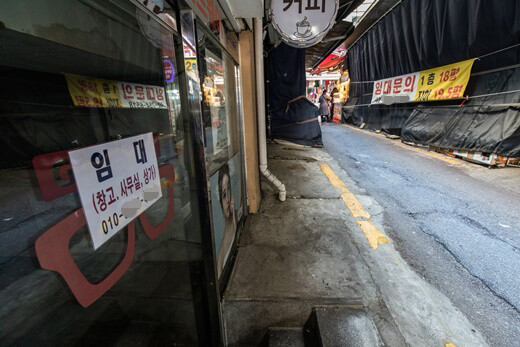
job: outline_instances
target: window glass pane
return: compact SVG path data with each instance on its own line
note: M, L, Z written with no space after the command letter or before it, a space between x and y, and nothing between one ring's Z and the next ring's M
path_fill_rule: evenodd
M205 128L208 170L211 176L215 172L239 151L239 138L235 67L233 60L221 50L220 46L211 39L203 28L199 26L197 31L198 35L200 58L199 56L200 71L203 89L203 99L202 106Z
M232 134L230 142L230 149L229 151L232 158L240 149L240 144L239 137L240 133L239 128L238 100L237 95L237 88L238 90L236 75L236 65L229 55L224 55L225 70L225 83L227 107L226 108L229 126L229 132Z
M0 158L0 319L0 340L7 345L136 344L150 345L197 344L197 308L192 290L192 275L201 261L200 236L197 217L192 214L193 191L185 168L187 148L181 116L181 100L175 48L180 45L175 32L175 13L166 5L150 13L126 0L19 0L2 1L0 35L0 126L2 130ZM146 154L157 157L162 197L139 217L94 251L69 160L68 151L111 142L152 132L155 148L146 148ZM124 188L137 191L146 178L132 176ZM114 182L114 198L123 197L123 182ZM108 195L101 203L110 204Z
M197 32L198 36L200 72L203 83L203 98L202 105L205 127L207 159L206 158L210 180L212 218L213 234L217 263L217 274L219 278L230 268L229 259L236 241L237 228L243 215L245 196L243 189L243 166L240 148L240 131L239 96L237 66L229 54L222 49L220 45L209 36L204 28L200 25Z

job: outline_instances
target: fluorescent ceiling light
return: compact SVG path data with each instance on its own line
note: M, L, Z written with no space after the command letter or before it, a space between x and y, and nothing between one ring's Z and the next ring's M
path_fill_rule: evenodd
M342 20L348 22L352 22L354 26L358 26L357 25L362 19L371 9L379 0L365 0L365 1L346 17Z

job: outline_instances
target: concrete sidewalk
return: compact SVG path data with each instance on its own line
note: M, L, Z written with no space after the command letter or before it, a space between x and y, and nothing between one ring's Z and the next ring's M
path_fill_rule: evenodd
M225 318L229 345L253 345L259 343L269 326L303 326L315 305L343 305L357 307L376 305L376 309L371 313L380 321L384 323L380 329L386 331L385 337L394 341L403 341L383 302L375 300L375 288L369 277L359 254L348 233L344 222L349 216L349 212L340 198L340 194L321 171L319 164L331 160L322 150L275 144L269 146L269 167L287 186L287 201L283 203L276 199L276 190L266 181L261 182L264 196L260 212L250 217L240 239L238 256L225 296Z
M483 338L449 300L414 273L402 259L391 243L379 245L376 250L369 242L368 232L361 231L360 224L370 222L384 233L382 208L350 179L345 171L323 150L300 147L286 144L271 144L268 149L270 170L287 186L287 201L282 203L276 199L276 190L265 181L261 182L264 196L260 212L249 217L240 239L238 255L224 299L224 318L228 345L256 345L261 342L269 327L302 327L315 307L334 305L366 309L375 323L384 344L388 346L443 346L451 341L457 346L486 346ZM337 177L348 189L349 195L335 188L319 164L327 164ZM344 196L356 198L370 218L355 218L347 206L351 201Z

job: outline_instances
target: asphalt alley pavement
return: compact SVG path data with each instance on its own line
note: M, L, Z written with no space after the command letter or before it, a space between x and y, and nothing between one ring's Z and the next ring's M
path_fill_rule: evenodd
M388 139L383 136L344 126L324 124L322 128L325 151L332 156L356 183L362 189L384 209L382 224L386 233L393 241L395 247L413 270L447 297L484 336L490 346L520 346L520 169L490 169L461 161L455 164L432 157L421 151L413 151L399 145L401 141Z

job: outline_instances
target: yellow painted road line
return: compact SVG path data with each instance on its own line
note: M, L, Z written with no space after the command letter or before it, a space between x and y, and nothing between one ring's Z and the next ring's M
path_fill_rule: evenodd
M446 342L445 347L456 347L456 345L450 342L451 343L447 343Z
M362 205L355 196L348 189L338 176L333 171L328 164L320 164L321 170L329 180L331 182L332 186L341 191L341 198L350 211L354 218L362 218L366 220L357 220L358 224L365 235L372 249L377 249L379 244L389 243L390 241L387 237L376 228L369 219L371 218L370 214L366 211Z
M364 209L362 205L357 199L349 190L345 191L341 194L341 198L344 202L345 204L351 212L352 216L355 218L363 218L368 219L371 217L369 213Z
M373 225L371 221L357 221L361 229L365 235L368 241L371 248L375 250L377 249L379 244L390 243L389 239L383 234Z
M325 175L329 180L333 186L341 192L341 198L349 209L351 213L354 218L364 218L369 219L371 216L364 208L355 196L349 191L345 185L339 178L332 170L328 164L320 164L321 169Z
M402 148L412 151L443 161L452 165L460 165L461 163L460 161L451 158L442 154L426 150L427 149L422 149L405 144L401 142L395 143L397 142L392 141L391 144L396 145ZM386 137L382 134L378 134L368 131L343 124L347 128L359 131L366 135L375 136L379 138L386 139Z
M342 181L337 176L332 170L328 164L320 164L320 167L322 171L329 180L334 188L335 188L343 192L346 188L346 187Z

